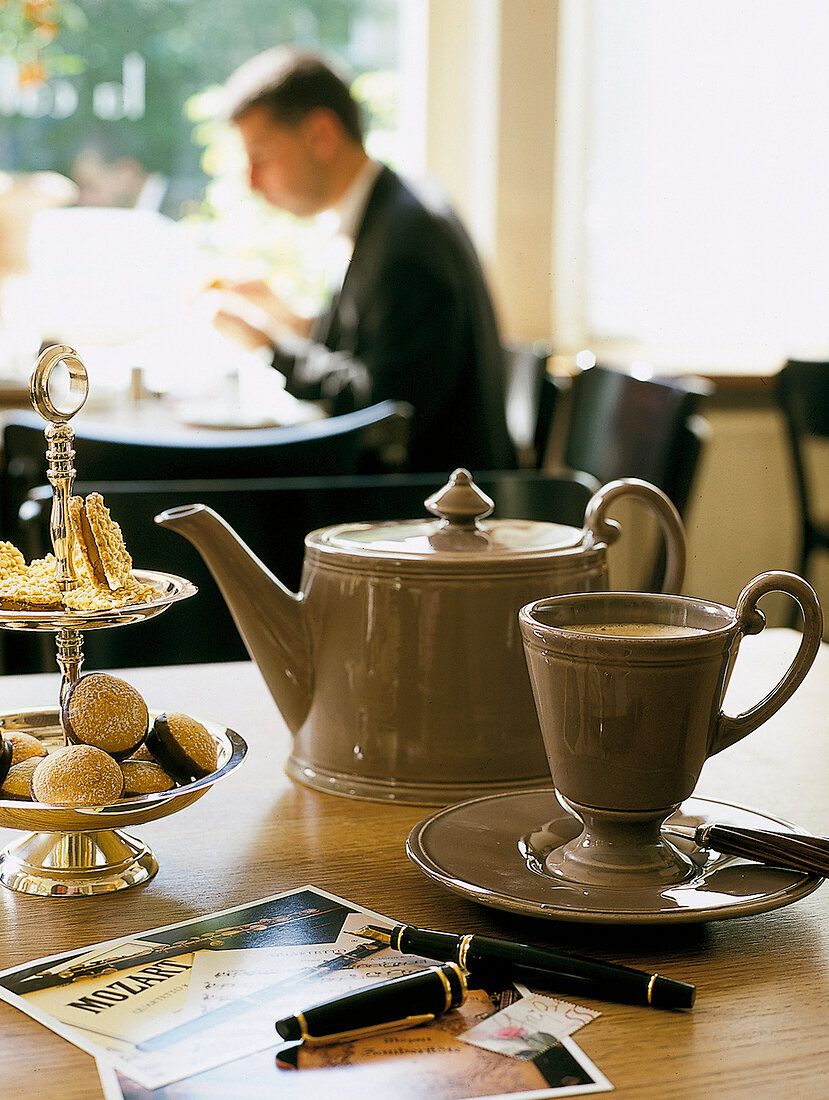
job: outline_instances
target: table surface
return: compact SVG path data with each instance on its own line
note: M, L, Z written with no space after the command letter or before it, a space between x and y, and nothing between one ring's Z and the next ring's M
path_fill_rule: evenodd
M123 674L144 694L151 708L184 710L234 727L249 743L248 760L197 803L173 816L135 828L158 856L161 870L147 886L96 898L50 899L24 896L0 887L0 968L193 917L311 883L404 923L509 936L664 973L697 984L697 1002L692 1012L675 1013L577 998L602 1014L578 1034L577 1042L612 1082L619 1097L653 1098L826 1097L829 1054L825 1028L829 964L829 891L824 887L791 906L768 913L704 924L637 927L548 922L492 911L448 892L425 877L407 859L404 848L409 829L432 810L349 800L309 790L288 780L283 773L290 737L254 665L246 663L132 670ZM758 731L706 764L696 794L745 805L794 822L811 832L829 834L828 761L825 744L829 696L829 646L824 644L815 665L796 695ZM92 1058L15 1009L0 1003L0 1078L17 1100L75 1100L102 1096ZM744 640L727 701L732 714L765 694L799 640L794 631L775 629ZM58 692L58 675L0 678L0 709L52 704ZM0 829L3 847L19 835Z

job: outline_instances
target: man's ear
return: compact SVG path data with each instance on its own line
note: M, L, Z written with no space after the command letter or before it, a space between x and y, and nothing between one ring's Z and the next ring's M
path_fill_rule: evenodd
M318 159L326 163L330 162L339 152L347 138L343 125L336 113L326 107L318 107L311 111L303 121L303 125L308 143Z

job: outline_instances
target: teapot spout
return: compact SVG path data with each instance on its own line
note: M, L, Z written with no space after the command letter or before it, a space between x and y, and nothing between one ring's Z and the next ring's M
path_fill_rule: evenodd
M184 536L196 547L215 580L251 657L256 663L284 719L293 733L300 728L310 709L314 680L310 634L306 622L304 599L301 594L294 594L276 578L217 513L202 503L168 509L155 517L155 522Z

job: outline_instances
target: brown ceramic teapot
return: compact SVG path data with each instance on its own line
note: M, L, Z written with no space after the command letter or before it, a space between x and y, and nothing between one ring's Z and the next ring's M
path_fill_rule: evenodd
M661 490L633 478L605 484L588 502L584 530L553 523L487 519L495 504L477 488L467 470L457 470L445 486L424 502L432 517L400 522L342 524L312 532L306 538L301 593L291 593L254 556L216 512L200 504L171 509L155 520L181 533L197 547L218 584L242 636L295 739L287 773L312 787L351 797L438 805L492 791L528 788L550 781L524 657L517 613L524 604L551 594L607 590L607 547L620 533L606 513L622 497L638 497L656 515L667 542L664 591L679 591L685 564L685 535L677 511Z

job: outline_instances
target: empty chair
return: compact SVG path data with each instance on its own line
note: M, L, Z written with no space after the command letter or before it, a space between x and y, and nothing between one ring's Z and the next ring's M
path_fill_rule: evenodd
M176 439L76 429L74 444L77 478L86 481L324 476L343 475L405 469L413 408L406 403L385 401L359 411L302 424L267 429L201 434L183 434ZM14 541L18 510L30 489L46 482L44 422L33 414L23 413L7 422L3 432L4 469L0 499L4 538Z
M505 391L507 427L521 467L541 468L546 450L546 445L553 412L552 398L555 392L545 385L548 363L553 348L547 341L537 340L531 343L509 342L504 345Z
M534 436L534 451L536 468L543 469L553 435L553 429L561 404L561 394L567 387L563 379L546 371L542 377Z
M333 478L255 479L212 481L76 483L79 495L99 490L123 532L136 568L154 569L183 576L197 584L199 593L145 622L115 629L86 631L84 645L86 669L244 659L248 656L218 589L200 555L186 539L155 524L154 517L165 509L199 502L209 506L222 516L268 567L295 592L300 585L305 535L311 530L341 522L429 518L423 501L442 485L440 474L395 474ZM475 474L476 483L496 501L495 516L558 522L581 528L587 502L599 484L585 474L554 476L529 470ZM50 547L51 487L42 486L33 491L21 510L23 551L27 558L42 556ZM8 671L47 671L55 668L54 637L4 633Z
M813 553L818 550L829 550L829 517L818 516L814 473L809 464L809 443L818 439L829 440L829 362L788 360L779 373L776 386L776 396L785 419L794 473L800 528L800 543L798 559L798 572L807 579Z
M565 433L563 456L566 467L589 472L603 483L618 477L639 477L656 485L668 495L681 514L685 513L707 426L695 413L701 400L712 392L712 387L701 379L642 379L598 364L582 371L573 378L570 393L570 410Z

